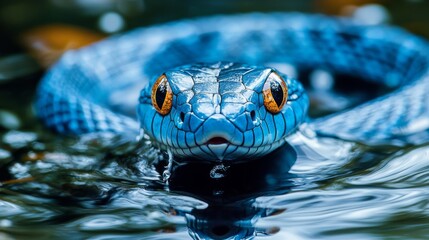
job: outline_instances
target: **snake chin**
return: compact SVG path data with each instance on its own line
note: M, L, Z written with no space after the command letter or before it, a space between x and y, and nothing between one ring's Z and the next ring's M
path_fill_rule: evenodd
M188 158L195 159L195 158L199 159L200 158L206 160L217 162L222 161L246 161L246 160L259 158L276 149L282 146L286 141L285 137L279 140L269 144L257 146L251 146L249 147L240 145L236 145L229 142L214 144L208 142L204 144L200 145L195 145L188 148L181 148L170 146L166 147L177 157L185 159ZM220 139L215 139L216 141L220 141Z

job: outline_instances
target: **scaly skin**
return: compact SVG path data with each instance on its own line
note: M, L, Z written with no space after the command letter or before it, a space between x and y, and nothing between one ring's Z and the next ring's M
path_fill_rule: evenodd
M172 149L177 156L190 156L210 160L228 160L258 157L268 153L282 145L286 136L294 131L305 118L308 105L308 98L298 81L285 77L289 88L289 100L280 114L268 114L261 104L261 86L266 79L267 73L275 70L261 66L277 63L292 64L299 68L321 68L336 73L347 74L393 87L398 87L396 91L352 109L319 119L309 120L307 126L315 130L316 134L350 140L379 143L420 143L428 141L429 109L429 49L425 41L397 28L385 26L362 26L349 20L333 18L319 15L291 14L271 14L249 14L230 16L220 16L191 20L185 20L136 30L123 35L114 37L83 49L66 53L62 58L45 76L38 90L36 105L37 114L47 126L61 133L74 134L109 131L123 134L129 132L135 135L139 130L135 109L140 89L146 88L141 92L139 110L141 126L160 146ZM155 80L165 72L174 92L172 111L166 116L160 116L150 104L150 89ZM230 143L223 146L209 146L204 142L214 136L225 137ZM180 124L180 111L185 113L184 121ZM196 62L207 62L211 64L190 64ZM254 109L255 113L254 121L250 116ZM238 62L249 64L230 64Z
M272 114L265 109L262 93L263 86L267 78L275 70L264 67L254 67L238 64L220 62L212 64L196 64L179 67L165 72L175 97L172 110L168 115L164 116L154 111L151 100L152 88L147 88L142 91L138 111L142 128L156 141L171 150L175 155L217 160L226 160L254 158L268 153L284 144L286 136L293 132L305 118L309 103L308 98L299 82L284 76L288 87L288 100L280 113ZM217 144L208 144L209 139L220 137L226 139L229 143ZM184 115L182 120L181 111Z

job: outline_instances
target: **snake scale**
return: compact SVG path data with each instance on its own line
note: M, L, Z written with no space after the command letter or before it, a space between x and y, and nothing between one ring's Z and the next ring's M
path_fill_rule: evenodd
M35 106L38 117L49 127L60 133L76 135L94 132L114 132L120 134L139 134L139 127L162 148L170 149L178 157L193 157L209 160L229 160L261 157L284 144L286 136L297 130L303 122L318 135L365 142L420 143L428 141L429 113L429 49L425 41L401 29L389 26L366 26L347 19L297 13L252 13L238 15L209 17L178 21L139 29L113 37L82 49L67 52L45 75L38 89ZM331 72L345 74L385 85L396 90L354 108L316 119L308 119L309 98L300 82L268 66L283 63L306 69L324 69Z

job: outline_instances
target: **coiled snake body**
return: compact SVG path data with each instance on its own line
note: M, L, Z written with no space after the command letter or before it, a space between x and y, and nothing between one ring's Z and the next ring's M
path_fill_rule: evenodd
M272 14L249 14L230 16L221 16L181 21L140 29L106 40L83 49L66 53L48 72L39 87L35 106L38 115L47 126L61 133L78 134L109 131L124 134L137 134L139 129L138 119L145 133L162 147L170 149L175 155L213 160L231 160L241 158L254 158L269 153L283 144L286 136L295 131L306 118L309 100L300 83L273 69L265 66L274 63L286 63L302 68L320 68L337 73L342 73L398 88L391 93L344 112L309 121L307 125L321 135L368 142L384 142L419 143L428 140L429 114L429 101L426 96L429 91L429 48L425 41L397 28L385 26L363 26L350 20L294 13L276 13ZM138 117L134 113L137 105Z

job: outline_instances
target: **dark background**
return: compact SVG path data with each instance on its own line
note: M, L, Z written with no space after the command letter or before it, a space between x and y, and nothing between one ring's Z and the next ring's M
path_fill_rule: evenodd
M17 129L22 129L34 131L34 126L40 126L34 119L31 107L31 103L35 88L46 67L54 61L49 59L46 65L46 56L41 57L30 53L29 43L23 44L23 36L37 27L55 24L74 26L89 30L102 36L119 33L138 27L180 19L207 15L251 12L290 11L296 11L346 16L353 16L358 8L376 8L385 12L386 18L383 22L400 26L405 28L412 32L425 37L429 37L429 1L423 0L307 0L267 0L263 1L225 0L218 1L182 0L103 0L1 0L0 6L0 129L4 130ZM112 16L122 22L121 26L110 30L104 29L101 25L103 17ZM55 46L51 43L46 44L55 51L53 59L60 56L61 52L71 44L65 43ZM61 36L67 40L68 34L62 33L61 26L58 32L51 34L55 40ZM365 10L362 21L374 17L372 10ZM33 47L39 43L33 40Z

